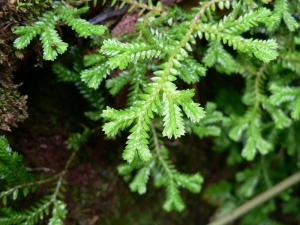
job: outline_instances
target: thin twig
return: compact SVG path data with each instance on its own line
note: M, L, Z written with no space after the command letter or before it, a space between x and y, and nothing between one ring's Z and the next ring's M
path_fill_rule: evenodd
M232 212L208 224L209 225L224 225L235 220L256 207L269 200L286 189L294 185L300 181L300 172L297 172L279 183L268 190L255 197L249 201L239 207Z

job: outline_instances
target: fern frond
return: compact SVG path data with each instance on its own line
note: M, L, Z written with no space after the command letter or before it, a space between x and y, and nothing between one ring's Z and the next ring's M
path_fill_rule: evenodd
M71 70L64 65L60 63L56 62L57 63L54 63L52 67L52 70L56 75L57 73L58 81L63 82L78 82L80 79L80 74L75 72L72 70Z
M300 26L300 24L296 21L291 12L290 6L290 2L286 0L276 0L274 6L274 13L273 13L276 20L268 26L269 31L272 31L278 26L282 19L285 23L289 30L293 32L294 31Z
M189 84L192 83L199 82L201 76L205 76L206 72L207 69L202 65L192 58L187 58L180 62L175 59L173 61L176 68L179 72L178 76L184 81Z
M22 162L23 157L21 156L17 153L12 151L9 145L7 140L4 136L0 136L0 179L4 181L2 181L6 186L10 186L26 182L31 180L34 179L27 171ZM5 192L1 192L0 194L1 198L3 196Z
M203 178L201 177L199 173L198 173L191 175L184 174L180 173L178 173L175 175L175 179L178 183L178 185L183 187L190 191L190 192L195 193L199 193L201 189L201 186L203 182Z
M185 134L185 130L183 122L182 114L180 108L175 104L174 103L172 97L169 96L165 94L163 96L163 106L164 126L163 135L169 137L170 139L173 135L176 138L181 136Z
M122 155L124 159L128 161L128 163L131 163L137 154L141 159L142 161L147 162L152 158L152 155L149 149L148 144L149 144L148 140L149 136L147 132L149 130L148 119L145 121L142 120L145 118L138 118L137 124L130 130L131 134L128 136L128 140L126 143L127 145Z
M128 83L133 79L134 73L130 73L130 71L123 71L121 74L116 77L112 79L107 80L106 82L106 86L109 90L110 88L110 93L113 95L115 95Z
M222 67L218 69L220 70L224 70L227 74L236 73L242 73L244 69L243 68L232 56L232 55L227 52L219 41L213 41L209 43L209 47L202 61L206 66L211 67L218 65Z
M193 89L188 89L190 90L186 90L180 91L178 95L176 95L180 97L174 99L182 106L182 108L183 110L189 119L194 123L198 122L203 118L205 117L205 112L201 106L197 103L195 103L192 99L192 98L194 95L195 94Z
M289 104L289 108L290 108L292 112L291 114L293 119L299 119L300 117L300 90L297 88L288 87L284 87L273 84L272 86L271 84L270 90L272 91L272 95L270 97L270 102L275 105L279 106L281 104L285 102L288 102Z
M92 53L94 54L89 54L85 55L83 59L83 63L84 67L87 67L92 66L96 64L100 63L106 60L106 58L100 53Z
M257 151L264 155L270 151L272 147L271 144L262 138L261 133L258 126L259 122L259 120L257 119L253 121L252 121L248 127L247 132L247 137L246 142L242 151L242 156L248 160L253 160L255 156Z
M101 52L106 55L110 56L109 61L108 63L111 69L118 67L122 70L126 68L127 67L129 62L134 62L138 60L139 59L143 59L147 58L158 57L161 55L161 51L153 48L154 47L143 42L131 43L123 43L119 42L116 40L105 40L102 47L101 48Z
M237 173L236 175L236 179L237 181L242 183L238 190L238 194L241 196L248 198L252 197L253 196L255 192L255 188L257 188L257 184L259 183L260 179L261 168L260 167L256 167L254 170L246 169Z
M59 23L60 20L67 22L75 30L79 33L79 36L87 37L93 35L102 35L106 28L103 26L97 25L93 25L89 23L84 20L78 18L78 15L86 12L89 8L75 9L69 8L60 3L55 2L53 5L53 10L45 12L32 26L28 26L22 27L19 26L15 27L14 33L21 35L14 42L14 46L18 49L23 49L28 46L31 41L35 36L40 35L40 39L42 43L43 49L43 58L46 60L55 60L58 54L63 54L67 50L68 44L62 41L55 29L55 25Z
M146 185L148 181L150 173L150 170L153 166L154 160L152 163L148 163L148 165L146 165L140 169L139 169L137 173L133 179L129 186L131 190L131 191L136 192L140 193L138 194L142 194L146 193Z
M287 117L283 111L274 105L267 101L264 101L263 103L263 107L269 112L271 116L274 121L276 128L281 129L286 128L284 127L288 127L291 125L292 121Z
M192 123L188 121L186 121L187 131L189 133L194 133L199 137L201 138L205 136L219 136L221 132L221 131L220 127L215 124L219 123L224 119L222 113L216 111L216 105L213 103L207 103L206 107L205 108L205 117L201 119L198 123Z
M18 213L20 212L14 211L11 207L7 207L0 210L1 217L0 218L0 223L3 225L14 225L21 224L21 223L26 217L26 215L22 214Z
M220 29L220 31L224 30L229 31L229 29L232 33L239 34L248 31L251 27L258 26L259 23L263 23L267 25L271 24L274 20L275 19L271 17L272 13L271 11L265 8L260 8L256 10L239 17L238 19L233 20L233 19L237 13L236 11L232 11L233 15L230 14L222 20L220 21L218 25L218 29Z
M132 122L136 119L137 116L135 111L129 110L115 110L109 107L107 107L106 110L103 111L102 116L104 118L113 121L106 123L103 127L103 129L108 136L112 136L116 135L119 131L119 129L124 129L129 126L130 126Z
M281 62L282 63L282 67L289 69L294 72L298 74L300 74L300 64L298 59L300 58L300 53L296 51L290 52L288 51L284 51L280 53L279 59Z
M130 83L131 87L129 89L128 97L127 101L127 105L130 106L134 106L139 100L139 96L144 93L143 92L142 90L147 87L148 83L146 75L147 68L144 62L138 61L134 64L133 63L131 68L130 66L130 72L133 76Z
M278 54L276 50L278 46L274 40L260 40L246 39L232 32L232 30L224 25L223 23L217 24L206 23L206 24L199 23L196 28L197 29L199 38L203 38L204 35L206 40L215 41L213 40L223 41L223 43L233 47L234 50L238 50L251 56L253 55L264 62L268 62L275 59ZM270 22L273 18L270 17L270 11L262 9L257 12L260 16L258 21L264 21ZM255 17L256 14L252 14L243 18L239 21L242 25L245 22L246 25L253 24L253 25L258 22ZM238 27L238 23L237 25L236 30L242 30L248 26L242 27L244 26Z
M63 220L61 219L65 219L67 213L66 204L63 202L59 200L55 202L52 212L52 216L49 221L48 224L49 225L63 225Z
M78 10L79 9L73 8L68 8L62 7L59 11L59 16L61 20L66 22L74 30L78 33L80 37L86 37L94 35L103 35L106 29L104 26L97 25L93 25L85 20L78 18L75 17L88 11L88 7L85 7Z
M181 211L185 208L185 204L182 199L180 195L178 187L174 180L172 180L168 182L168 183L166 191L166 200L163 205L163 208L167 211L169 212L173 210Z
M110 66L106 63L101 64L97 65L96 65L88 69L83 70L81 73L81 78L83 82L87 83L87 85L91 88L97 89L104 78L106 78L107 74L109 74L110 70Z

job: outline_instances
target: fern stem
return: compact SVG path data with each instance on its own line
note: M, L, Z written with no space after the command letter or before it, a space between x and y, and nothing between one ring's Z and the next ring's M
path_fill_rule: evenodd
M195 15L193 20L192 20L188 31L181 42L179 44L172 53L170 58L169 59L168 64L165 70L166 71L165 75L168 76L173 65L173 61L175 56L178 54L179 54L181 48L183 48L189 40L191 35L192 35L193 31L197 28L197 24L200 20L200 18L210 6L216 3L221 2L226 0L213 0L211 1L210 1L200 8L199 12Z
M42 184L48 183L52 181L57 179L57 178L61 176L62 172L59 173L50 178L44 180L36 181L28 183L23 183L25 184L18 185L9 189L9 190L2 192L1 191L0 198L2 198L4 196L8 195L12 193L17 189L28 187L36 186L36 185L38 186Z
M209 225L224 225L240 217L251 210L255 208L261 204L269 200L286 189L294 185L300 181L300 172L297 172L266 191L257 196L239 207L232 212L208 224Z
M256 98L255 107L254 105L255 110L257 110L261 101L260 96L261 96L259 84L260 84L260 80L264 73L265 68L266 70L267 65L268 64L264 63L257 73L256 75L255 82L255 87L254 85L255 91L255 100Z
M264 178L266 183L269 189L270 188L272 187L272 184L268 173L266 169L266 165L265 161L264 156L261 156L261 165Z
M140 8L151 11L157 12L161 12L162 13L167 11L163 8L152 6L150 6L144 3L138 2L131 0L122 0L122 2L129 3L127 4L133 5Z
M171 179L173 179L173 175L165 161L161 154L161 150L160 146L158 142L158 137L157 139L156 131L152 123L150 123L150 125L153 136L154 143L157 154L159 160L163 166L165 170L170 178Z
M78 152L79 148L78 148L76 149L75 149L70 157L67 162L64 168L64 170L50 178L44 180L36 181L28 183L23 183L25 184L18 185L9 189L9 190L1 192L0 194L0 198L2 198L4 196L6 196L12 193L16 190L22 188L28 187L37 186L47 183L48 183L59 178L59 179L64 176L70 164L77 152Z

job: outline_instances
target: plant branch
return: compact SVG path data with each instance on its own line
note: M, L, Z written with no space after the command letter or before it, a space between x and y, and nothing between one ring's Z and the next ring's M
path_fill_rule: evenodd
M17 189L28 187L36 186L36 185L38 186L43 184L48 183L54 180L58 179L60 180L65 174L70 164L77 152L78 152L79 148L76 148L71 155L66 164L64 168L64 170L59 173L58 173L52 177L44 180L36 181L28 183L23 183L25 184L18 185L9 189L9 190L1 192L0 194L0 198L2 198L4 196L6 196L12 193Z
M209 225L224 225L229 223L230 222L235 220L256 207L269 200L286 189L294 185L300 181L300 172L297 172L279 183L268 190L264 192L247 202L236 209L232 212L208 224Z
M158 140L156 133L156 131L152 123L150 123L151 130L153 135L154 143L157 154L157 156L162 165L167 173L171 179L173 179L173 175L165 161L161 154L161 150Z

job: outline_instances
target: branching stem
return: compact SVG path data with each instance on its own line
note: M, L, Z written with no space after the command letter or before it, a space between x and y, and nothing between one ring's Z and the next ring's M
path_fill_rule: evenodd
M73 152L65 165L64 170L50 178L44 180L36 181L28 183L23 183L25 184L18 185L9 189L9 190L1 192L0 197L1 198L4 196L6 196L12 193L16 190L22 188L28 187L37 186L47 183L48 183L57 179L60 181L64 176L66 174L68 167L69 169L70 164L77 152L78 152L79 148L76 148Z
M261 101L261 96L260 89L259 84L260 86L260 80L262 77L267 66L267 65L268 64L264 63L257 73L256 75L255 82L255 87L254 85L255 91L255 100L256 98L255 107L254 105L255 110L257 110Z
M154 143L157 154L159 160L163 166L168 175L171 179L173 179L173 175L165 161L161 154L161 150L158 140L157 136L156 131L152 123L150 123L151 130L153 135Z
M131 5L133 5L139 8L140 8L151 11L156 12L166 12L166 10L162 8L153 6L150 6L146 4L142 3L132 0L122 0L122 2L125 2Z

